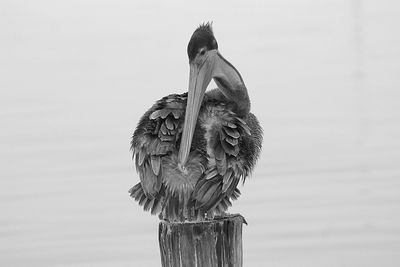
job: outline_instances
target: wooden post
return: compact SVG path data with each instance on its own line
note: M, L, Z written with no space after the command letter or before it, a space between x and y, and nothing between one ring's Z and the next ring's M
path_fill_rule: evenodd
M216 218L208 221L194 222L173 222L161 221L159 225L159 241L162 267L209 267L217 266L242 267L242 224L246 222L244 218L239 214Z

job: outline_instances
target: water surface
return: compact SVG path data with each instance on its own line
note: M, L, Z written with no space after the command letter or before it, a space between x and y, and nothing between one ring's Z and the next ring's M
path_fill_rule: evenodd
M250 224L244 228L244 266L398 266L400 262L400 66L399 5L394 1L255 1L236 3L229 1L188 3L182 0L165 3L124 1L1 1L0 6L0 161L0 266L160 266L157 233L158 219L142 212L126 191L139 180L133 167L129 150L130 137L140 116L158 99L167 94L187 91L188 73L186 46L192 32L200 22L212 20L221 53L236 66L243 76L252 99L252 110L258 117L265 131L263 152L255 172L242 189L242 197L235 204L231 212L241 212Z

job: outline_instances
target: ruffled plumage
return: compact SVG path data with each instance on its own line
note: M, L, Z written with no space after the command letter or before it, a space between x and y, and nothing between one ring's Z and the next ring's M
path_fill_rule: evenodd
M208 217L225 212L239 196L240 192L237 188L239 181L244 180L252 170L260 152L262 140L262 132L256 117L250 113L246 118L238 116L233 110L232 105L215 92L212 91L206 94L202 104L186 169L184 173L177 166L177 158L183 126L186 104L187 94L173 94L159 100L140 120L132 138L131 147L140 182L129 191L131 196L143 206L144 210L149 211L153 214L159 214L162 219L173 221L195 220L204 217Z

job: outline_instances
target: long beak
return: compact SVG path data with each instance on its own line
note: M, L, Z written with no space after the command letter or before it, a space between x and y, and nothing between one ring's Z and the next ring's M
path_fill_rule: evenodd
M207 87L211 81L214 67L214 59L217 51L209 51L205 60L201 66L199 66L194 63L190 63L190 69L189 86L188 95L184 125L180 147L178 158L179 160L180 168L184 169L189 156L192 140L195 129L197 122L199 112L204 95Z

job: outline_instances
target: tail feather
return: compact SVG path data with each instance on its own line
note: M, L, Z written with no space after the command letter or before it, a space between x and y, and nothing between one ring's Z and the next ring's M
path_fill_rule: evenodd
M152 207L151 208L151 214L154 215L159 214L162 210L162 203L161 198L157 198L153 200L155 201L154 202Z
M152 215L156 215L162 212L167 219L178 220L181 218L191 218L196 215L196 212L210 212L213 210L218 213L224 212L232 205L232 201L236 200L240 195L240 191L236 188L228 190L231 194L222 193L222 187L221 182L215 179L199 181L198 186L199 191L198 192L197 198L193 199L186 203L187 207L185 208L179 205L180 201L178 196L170 195L166 196L165 186L163 186L158 194L153 198L147 196L144 191L141 182L132 187L129 191L130 196L138 202L142 206L145 211L150 211ZM200 209L197 211L191 209L193 209Z
M149 211L153 205L154 203L154 198L152 199L146 199L146 200L143 206L144 210L145 211Z
M161 212L164 204L164 198L163 194L164 192L164 188L161 188L160 192L154 197L148 197L145 193L141 184L142 183L138 183L129 190L130 196L136 200L141 205L145 211L149 211L152 213L151 214L155 215Z
M136 200L137 202L141 197L143 194L144 196L144 192L143 189L141 185L141 183L139 183L137 184L129 190L130 196Z
M235 189L230 197L232 200L236 200L240 197L241 193L239 189L235 188Z

